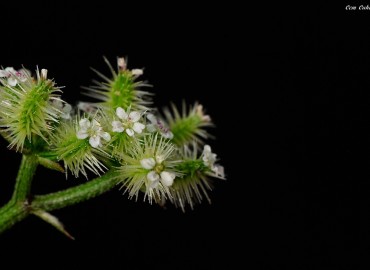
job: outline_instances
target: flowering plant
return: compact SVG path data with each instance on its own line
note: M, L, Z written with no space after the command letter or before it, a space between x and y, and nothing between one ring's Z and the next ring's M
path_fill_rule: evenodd
M211 178L225 179L223 167L217 163L217 158L205 140L210 137L206 129L212 125L210 117L204 113L203 106L197 103L192 106L183 105L182 113L173 105L161 114L152 105L152 94L145 90L149 85L139 78L144 74L142 69L127 69L125 58L118 58L116 69L105 59L111 72L111 77L94 70L102 81L94 81L95 85L85 88L85 94L97 102L80 102L74 107L61 99L62 89L49 77L46 69L37 70L34 78L27 69L16 70L10 67L0 70L0 133L8 143L8 148L22 154L22 160L16 181L13 195L8 203L0 209L0 233L32 214L49 223L68 236L72 238L63 225L50 211L66 207L95 197L118 186L122 188L129 198L141 198L145 201L162 205L169 202L185 211L187 207L191 208L205 198L210 201L207 191L211 190ZM35 195L30 193L32 181L38 165L64 173L68 177L84 177L90 181L68 189L44 195Z

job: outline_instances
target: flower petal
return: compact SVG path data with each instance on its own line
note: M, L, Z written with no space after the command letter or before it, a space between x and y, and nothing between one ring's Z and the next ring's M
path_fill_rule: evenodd
M211 149L211 148L209 145L205 145L204 147L203 154L207 154L212 152Z
M97 148L100 144L100 136L91 136L89 140L90 145L95 148Z
M72 106L70 104L66 103L63 108L63 110L62 108L63 113L68 114L70 114L72 110Z
M111 139L111 137L109 133L107 132L103 132L99 135L106 141L110 141Z
M154 159L152 158L145 158L147 159L142 159L140 162L141 166L145 169L152 169L155 165L156 163Z
M151 182L149 187L153 189L154 189L158 186L159 182L159 180L153 182Z
M167 131L165 132L161 132L161 134L164 138L168 139L172 139L173 137L173 133L171 131Z
M86 139L88 136L88 134L86 130L79 130L77 133L77 138L80 139Z
M132 69L131 71L132 75L139 76L143 74L143 70L141 69Z
M121 122L119 121L114 121L113 120L112 125L113 129L112 127L113 132L118 132L120 133L124 131L124 128Z
M155 116L153 114L149 113L147 115L147 119L153 124L157 124L157 120Z
M58 99L54 99L52 102L53 105L56 109L61 110L62 110L63 106L63 105L62 101Z
M150 171L147 175L147 179L152 182L158 181L159 179L159 175L154 171Z
M119 58L118 57L117 62L119 69L123 71L126 70L126 62L124 58Z
M224 167L220 165L216 165L214 166L213 166L212 170L215 174L217 176L221 178L225 178Z
M217 155L213 153L207 153L209 154L205 154L202 159L203 159L203 161L206 166L208 166L212 167L216 161L216 157Z
M66 103L63 108L63 103L62 105L63 109L62 107L60 117L64 119L70 119L71 117L72 106L70 104Z
M93 119L92 122L92 129L95 130L100 130L101 128L101 126L99 122L95 119Z
M79 125L81 129L81 130L85 130L89 129L89 128L91 125L90 121L86 118L84 118L79 121Z
M18 71L16 75L17 75L17 77L21 82L25 82L27 80L27 76L24 74Z
M94 114L96 111L96 107L95 109L94 104L86 102L79 102L77 105L78 109L84 112L91 113L89 114Z
M141 115L139 112L135 111L131 112L130 112L129 116L129 120L132 122L136 122L140 119Z
M15 74L16 72L16 70L12 67L8 67L4 69L6 70L4 71L6 71L10 73Z
M134 131L131 129L126 129L126 134L127 132L128 136L132 137L134 135Z
M137 133L142 133L142 131L145 127L145 125L141 123L137 122L135 122L133 126L133 130Z
M10 75L8 71L4 70L0 70L0 77L8 77Z
M162 173L161 171L160 177L161 175L161 180L160 180L163 185L169 187L170 185L171 187L175 178L176 177L174 173L165 171L163 171Z
M27 69L23 68L22 68L18 70L18 74L19 73L25 76L26 77L32 76L31 75L31 71Z
M10 86L16 86L17 84L17 79L13 78L14 77L9 77L7 81Z
M128 118L128 115L123 108L119 107L116 109L116 114L120 119L125 120Z

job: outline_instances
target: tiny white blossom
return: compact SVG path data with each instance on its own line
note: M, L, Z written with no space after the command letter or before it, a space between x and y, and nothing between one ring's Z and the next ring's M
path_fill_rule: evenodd
M140 161L141 166L145 169L150 170L147 174L147 178L150 182L150 187L152 188L156 188L160 181L164 186L168 187L172 185L176 176L173 172L169 172L164 170L163 168L164 168L162 164L163 160L163 157L157 155L156 159L152 158L147 158Z
M217 155L214 153L212 153L211 148L209 145L205 145L203 151L203 161L206 166L213 167L216 160Z
M117 63L119 70L123 71L126 70L126 66L127 66L125 59L122 57L121 57L117 59Z
M81 111L85 112L89 114L95 114L97 110L97 109L94 105L93 103L85 102L80 102L77 104L77 108Z
M85 139L89 137L89 142L91 146L95 148L100 147L102 146L101 142L101 138L102 138L106 141L110 141L111 137L109 133L104 131L99 122L94 119L93 119L91 123L87 118L84 118L80 120L79 125L80 129L77 133L77 138L80 139Z
M141 69L132 69L131 72L133 75L138 76L142 75L143 74L143 70Z
M141 166L145 169L152 169L155 165L156 163L154 159L152 158L147 158L140 161Z
M64 103L60 100L58 99L54 99L52 103L54 107L58 109L60 112L60 117L64 119L70 119L71 117L72 107L71 105L67 103Z
M12 67L8 67L3 70L0 70L0 77L5 78L7 78L7 82L9 85L10 86L16 86L19 81L21 82L25 82L27 79L27 74L28 76L30 72L29 71L25 69L21 69L17 71Z
M224 178L224 170L223 166L215 164L215 163L217 159L217 156L214 152L213 154L211 148L209 145L205 145L204 148L202 156L203 164L210 168L215 175L219 177Z
M212 171L214 172L216 176L221 178L225 178L224 167L220 165L216 165L214 166Z
M150 122L150 124L147 124L146 129L150 132L158 131L163 137L167 139L172 139L173 137L173 133L168 129L170 128L166 127L164 123L156 118L153 114L149 113L148 115L147 113L147 118Z
M145 125L139 122L141 115L138 111L134 111L127 113L123 108L119 107L116 109L116 113L117 117L122 121L113 121L112 124L112 128L113 132L116 132L121 133L124 131L131 137L133 136L135 132L139 134L143 132L142 131L145 127Z
M204 114L204 110L202 105L200 104L198 104L195 108L197 115L199 115L203 121L207 122L211 122L211 119L209 115Z

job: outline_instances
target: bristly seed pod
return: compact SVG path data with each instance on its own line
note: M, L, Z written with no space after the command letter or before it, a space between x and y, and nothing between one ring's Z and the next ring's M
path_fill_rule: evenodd
M12 68L7 68L4 70L0 70L0 125L6 138L10 143L9 148L15 147L16 151L22 151L26 141L30 144L34 136L41 138L44 142L49 143L49 138L54 127L53 123L58 123L60 112L56 107L52 105L53 101L58 101L63 102L60 98L61 89L55 85L54 81L47 79L47 69L36 70L36 79L30 76L28 72L24 70L16 71Z

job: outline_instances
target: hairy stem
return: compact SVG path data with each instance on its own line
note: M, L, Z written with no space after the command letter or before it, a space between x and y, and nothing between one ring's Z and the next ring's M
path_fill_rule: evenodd
M23 154L21 163L16 180L16 183L12 198L11 200L16 201L23 201L27 199L30 193L30 191L32 180L36 170L38 163L38 159L36 156L32 155L24 155Z
M118 173L114 171L110 171L102 176L83 184L61 191L45 195L36 196L32 202L32 208L37 209L41 209L45 211L50 211L62 208L69 206L91 199L100 195L110 190L116 186L118 182Z
M30 186L28 185L31 181L35 169L30 164L37 166L33 159L24 158L21 164L13 197L7 204L0 209L0 233L8 229L18 222L26 218L29 214L38 213L41 211L50 211L63 208L69 206L91 199L108 191L115 187L119 181L118 173L114 171L109 171L102 176L80 185L61 191L44 195L34 196L33 200L29 202L28 198ZM27 177L31 177L28 182L26 181Z
M14 203L0 214L0 233L10 228L18 222L22 220L27 217L30 213L28 210L27 206L20 203Z
M29 213L29 199L30 191L32 180L36 170L38 163L37 157L32 155L23 155L22 159L16 180L16 182L12 198L7 204L0 209L0 232L1 232L9 228L19 221L25 218Z

